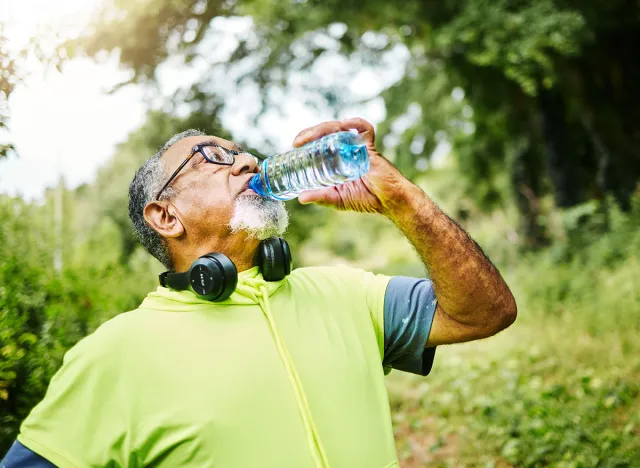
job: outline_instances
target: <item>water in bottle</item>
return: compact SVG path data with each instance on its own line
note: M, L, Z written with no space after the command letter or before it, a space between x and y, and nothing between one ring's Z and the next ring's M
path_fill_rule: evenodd
M337 132L323 137L291 151L273 156L261 161L261 171L250 180L249 188L264 197L280 200L289 200L297 197L305 190L327 187L358 179L369 170L369 159L365 143L359 135L349 132Z

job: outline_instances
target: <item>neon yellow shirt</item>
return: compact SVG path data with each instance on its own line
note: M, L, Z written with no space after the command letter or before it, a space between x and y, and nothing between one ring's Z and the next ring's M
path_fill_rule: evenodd
M181 466L249 468L254 467L312 467L385 468L398 466L383 371L383 315L385 288L391 278L345 267L296 269L283 282L265 282L256 267L239 274L238 290L227 300L216 304L199 299L191 292L179 292L160 287L148 295L139 308L110 320L68 352L61 368L53 378L44 400L37 405L22 425L19 442L62 468L97 466Z

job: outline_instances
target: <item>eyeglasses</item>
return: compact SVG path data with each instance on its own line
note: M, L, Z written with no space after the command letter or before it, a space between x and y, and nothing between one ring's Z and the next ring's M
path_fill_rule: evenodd
M196 154L201 154L207 162L220 165L229 166L233 165L235 161L235 156L241 153L247 153L242 148L238 151L225 148L211 141L199 144L194 147L189 155L170 177L156 195L155 200L159 200L160 196L163 192L193 157Z

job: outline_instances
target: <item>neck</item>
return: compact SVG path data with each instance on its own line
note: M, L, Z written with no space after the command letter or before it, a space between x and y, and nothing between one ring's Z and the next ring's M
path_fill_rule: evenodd
M187 271L195 260L201 256L213 252L218 252L223 254L230 258L239 272L249 269L257 264L257 251L260 241L254 238L250 238L245 233L238 233L237 235L224 239L218 239L186 248L173 257L175 271L180 272Z

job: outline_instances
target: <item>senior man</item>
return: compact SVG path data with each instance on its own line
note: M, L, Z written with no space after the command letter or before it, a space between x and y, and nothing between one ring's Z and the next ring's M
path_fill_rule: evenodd
M391 368L426 375L431 368L436 346L489 337L510 325L516 318L516 303L507 285L476 243L424 193L375 150L373 126L360 118L323 123L299 133L294 142L296 147L336 131L355 129L365 138L371 162L370 171L359 180L335 187L305 192L299 198L300 203L317 203L343 210L382 214L392 220L413 245L430 273L430 279L385 276L345 267L298 268L279 281L264 281L255 257L260 241L283 234L288 216L281 202L261 198L246 187L250 178L259 170L255 158L230 141L191 130L175 136L137 171L130 188L130 216L141 243L171 271L186 272L194 260L210 251L226 254L240 271L236 290L223 302L210 302L187 290L179 291L161 287L148 295L139 308L112 319L69 351L42 401L24 421L18 439L3 462L6 467L57 465L63 467L108 466L314 467L377 468L398 467L388 401L383 377ZM205 154L218 154L228 162L226 166Z

